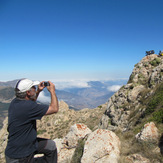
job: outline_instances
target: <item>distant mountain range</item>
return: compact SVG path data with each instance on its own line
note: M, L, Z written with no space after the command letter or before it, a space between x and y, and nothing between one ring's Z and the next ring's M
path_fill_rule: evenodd
M103 82L99 81L90 81L88 82L88 86L84 88L75 87L71 88L65 88L62 90L58 90L57 88L56 92L58 99L61 100L65 101L69 106L74 108L77 109L89 108L91 109L96 107L107 102L109 98L113 95L115 91L110 91L109 88L114 85L119 86L119 88L123 85L127 83L127 80L121 80L117 81L107 81ZM46 97L50 97L50 95L49 93L45 88L44 92L44 96L39 100L41 101ZM48 104L48 101L47 102Z
M75 109L89 108L91 109L96 107L107 102L110 97L112 96L115 91L113 91L109 90L109 88L115 85L118 85L119 87L127 83L127 80L119 80L115 81L91 81L87 82L88 87L73 87L69 88L67 87L61 90L56 88L56 93L59 100L63 100L64 101L71 107ZM16 84L17 80L12 80L14 81L0 82L0 102L3 102L3 100L11 100L14 96L14 89L13 89ZM45 103L49 103L50 99L50 93L46 90L48 89L44 89L44 91L41 96L40 94L39 100L40 102Z
M14 80L5 82L0 82L0 86L14 87L15 87L16 83L19 79L16 79L18 80Z

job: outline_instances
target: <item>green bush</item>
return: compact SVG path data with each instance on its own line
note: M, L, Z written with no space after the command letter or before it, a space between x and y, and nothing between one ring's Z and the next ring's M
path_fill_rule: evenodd
M161 63L161 59L159 58L157 58L155 59L158 64L160 64Z
M78 144L76 148L73 156L72 159L71 163L80 163L81 161L81 160L83 153L84 149L85 141L84 139L79 139L78 142Z
M139 66L138 65L138 63L133 66L135 67Z
M156 122L159 123L163 123L163 108L162 108L157 111L153 113L151 120Z
M159 58L155 58L155 59L149 62L152 66L156 67L157 66L161 63L161 59Z
M38 130L37 132L38 136L40 134L42 134L47 131L44 129L42 130Z
M145 112L145 114L150 114L154 112L157 108L158 107L162 107L163 105L163 84L160 85L160 86L156 91L153 97L150 101Z
M127 84L134 82L133 81L133 79L135 75L132 73L130 76Z
M157 107L159 100L158 98L156 98L152 99L152 100L149 104L146 110L146 114L150 114L154 112L156 107Z

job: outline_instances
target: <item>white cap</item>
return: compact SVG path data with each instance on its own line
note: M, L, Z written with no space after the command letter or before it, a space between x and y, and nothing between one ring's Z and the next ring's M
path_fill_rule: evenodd
M22 79L18 81L15 88L19 89L20 92L25 92L29 90L31 90L29 89L33 86L39 85L41 83L38 81L34 81L27 79Z

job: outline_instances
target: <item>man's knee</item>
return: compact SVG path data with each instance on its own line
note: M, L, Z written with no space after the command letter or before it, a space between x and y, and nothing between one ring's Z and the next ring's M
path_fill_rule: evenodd
M52 140L48 140L46 145L45 148L47 150L53 151L56 150L56 143Z

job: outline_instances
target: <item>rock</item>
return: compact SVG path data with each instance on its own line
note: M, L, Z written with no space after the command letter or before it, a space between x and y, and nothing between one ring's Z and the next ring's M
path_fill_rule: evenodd
M146 124L145 123L144 127L140 133L139 132L136 136L135 135L136 139L144 141L158 141L158 136L159 136L157 127L155 125L153 122L151 122Z
M142 90L143 92L144 86L142 85L138 86L137 86L132 89L128 94L128 100L131 101L135 101L137 98L138 95Z
M57 139L52 140L56 143L57 151L59 153L63 147L63 140L61 139L55 138Z
M102 129L98 129L96 130L90 134L86 142L85 143L83 155L81 161L81 163L94 163L92 162L101 163L117 163L119 158L120 150L120 146L121 144L119 139L114 132L107 130Z
M160 65L158 66L152 70L152 73L149 79L150 86L153 87L157 84L163 81L163 76L159 74L161 74L162 73L163 65Z
M108 128L110 118L109 120L109 117L106 115L104 113L101 119L101 124L100 122L99 126L100 129L104 129Z
M58 159L58 163L65 163L70 162L74 153L75 149L76 148L67 148L67 146L68 145L64 144L63 139L59 139L58 138L54 139L55 142L57 147Z
M84 137L92 132L87 126L81 123L77 124L76 124L72 126L71 125L70 131L65 137L63 141L64 141L64 142L67 146L72 147L76 146L78 141L80 138L84 138Z
M141 156L140 154L133 154L131 155L126 157L126 161L130 163L150 163L150 160Z
M71 127L69 133L62 139L54 139L54 140L56 143L57 148L58 152L58 163L65 163L70 162L74 153L79 139L84 138L84 137L92 132L86 125L79 123L80 124L76 124L72 126Z
M127 119L129 115L128 116L128 112L127 105L125 105L127 102L127 95L126 97L129 87L125 87L127 88L122 88L115 94L109 99L108 106L103 116L102 117L101 122L100 120L99 128L108 129L113 131L117 129L117 127L122 128L122 129L127 127L125 126L128 125ZM108 118L106 117L107 115L108 117Z
M66 163L70 162L75 151L75 148L69 149L63 148L58 154L58 163Z
M59 111L62 112L70 110L69 109L69 108L68 104L63 101L59 101L59 109L60 107Z

